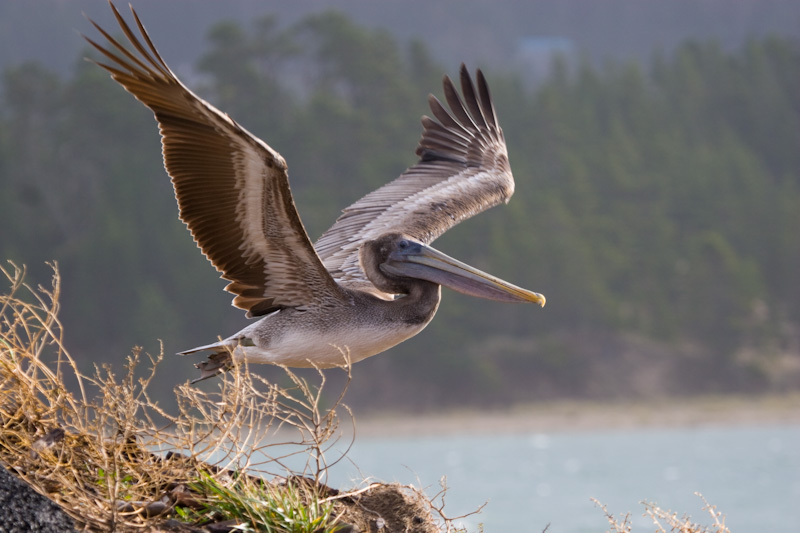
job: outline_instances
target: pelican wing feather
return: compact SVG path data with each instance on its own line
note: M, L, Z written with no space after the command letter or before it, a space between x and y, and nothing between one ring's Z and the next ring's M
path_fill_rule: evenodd
M164 164L173 184L181 218L204 254L229 283L225 289L234 294L233 305L247 311L248 316L259 316L283 307L313 306L328 298L342 298L342 291L325 268L310 241L299 217L290 190L286 163L278 153L216 108L196 95L182 84L160 56L135 12L131 8L141 40L112 4L115 16L133 51L129 50L92 21L108 43L104 46L86 38L111 64L97 62L119 83L154 113L161 133Z
M363 243L390 232L404 233L428 245L453 226L491 207L508 201L514 190L514 183L509 164L504 136L498 123L486 81L481 71L476 72L477 87L463 64L460 70L461 97L450 78L445 77L443 83L446 106L432 95L428 98L433 117L422 116L423 133L416 152L420 160L397 179L367 195L347 208L334 224L315 242L315 247L325 266L337 282L351 286L366 287L369 283L359 263L359 249Z

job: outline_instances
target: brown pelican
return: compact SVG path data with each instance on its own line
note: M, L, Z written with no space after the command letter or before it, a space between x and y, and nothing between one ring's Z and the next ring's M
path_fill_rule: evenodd
M454 225L510 198L514 189L503 133L499 127L485 78L478 69L475 85L463 64L460 71L461 97L449 78L444 77L444 92L449 110L433 96L428 99L434 118L422 117L423 133L416 152L420 160L395 180L358 200L312 245L297 212L289 186L287 164L277 152L185 86L162 59L133 9L138 36L112 4L111 8L133 52L92 21L107 42L104 46L86 38L110 63L97 63L155 114L162 138L164 165L172 181L181 216L201 250L228 283L226 290L235 295L233 305L260 319L226 339L180 353L210 352L208 361L198 364L202 380L241 362L324 368L358 361L381 352L419 333L431 320L439 305L442 285L466 294L499 301L545 303L544 296L515 286L458 261L428 246L432 241Z

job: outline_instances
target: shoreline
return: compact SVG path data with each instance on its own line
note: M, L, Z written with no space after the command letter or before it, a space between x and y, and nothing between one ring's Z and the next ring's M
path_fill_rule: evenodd
M783 395L727 396L720 395L696 397L689 399L667 398L625 402L561 401L514 406L504 410L481 411L477 410L456 410L416 415L393 413L356 417L356 438L447 436L463 434L472 435L535 433L687 427L706 427L787 424L800 424L800 393L795 392Z

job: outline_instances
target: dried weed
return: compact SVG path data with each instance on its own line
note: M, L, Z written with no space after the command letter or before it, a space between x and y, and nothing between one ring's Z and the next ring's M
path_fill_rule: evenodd
M662 509L652 502L641 502L645 509L644 515L652 519L656 527L656 533L702 533L731 533L725 523L725 517L699 493L695 493L704 503L703 510L708 511L714 522L708 526L692 522L688 514L678 518L678 513ZM630 513L626 514L620 521L610 513L605 505L592 497L593 502L602 509L609 523L611 533L631 533L632 529L630 522ZM669 531L664 527L670 527Z

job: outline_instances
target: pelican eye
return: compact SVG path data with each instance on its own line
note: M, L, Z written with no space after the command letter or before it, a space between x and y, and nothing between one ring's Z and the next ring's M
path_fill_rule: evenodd
M409 247L410 246L410 242L407 240L403 239L398 242L398 247L401 249L405 249Z

